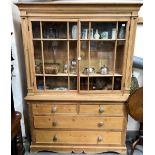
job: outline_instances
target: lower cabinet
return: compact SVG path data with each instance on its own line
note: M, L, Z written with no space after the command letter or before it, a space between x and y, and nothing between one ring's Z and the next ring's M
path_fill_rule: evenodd
M124 103L120 103L100 102L69 102L39 101L34 101L29 103L31 116L31 122L32 138L31 151L35 152L40 151L69 152L82 153L82 152L89 153L97 153L111 151L113 152L124 153L126 152L125 140L126 132L126 118L125 107Z

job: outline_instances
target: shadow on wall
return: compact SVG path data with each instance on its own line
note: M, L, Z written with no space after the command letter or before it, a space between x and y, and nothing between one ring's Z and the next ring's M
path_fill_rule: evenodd
M17 8L14 4L12 4L13 26L12 30L13 34L13 36L11 45L13 50L13 55L14 59L15 59L13 63L14 67L12 82L13 95L14 101L15 110L21 112L22 116L21 125L22 131L22 135L25 137L29 138L30 130L29 132L30 127L29 126L28 109L27 105L25 102L24 97L26 96L27 90L26 76L25 69L25 63L23 47L23 42L22 37L20 17L19 12Z

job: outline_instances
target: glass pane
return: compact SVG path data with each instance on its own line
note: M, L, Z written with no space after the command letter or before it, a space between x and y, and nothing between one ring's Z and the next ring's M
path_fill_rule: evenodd
M66 41L62 41L58 40L60 41L45 41L43 42L44 50L44 63L45 73L48 74L53 74L64 73L64 68L67 63L68 65L67 60L67 43Z
M77 41L70 41L69 44L69 58L70 70L70 74L74 74L77 75Z
M78 35L78 30L77 23L75 22L71 23L69 23L69 39L77 39Z
M115 68L115 72L119 74L122 74L123 64L124 55L125 41L118 41L117 44L116 59Z
M70 90L77 90L77 77L70 77Z
M43 38L47 38L54 39L54 38L61 39L67 39L67 23L65 22L44 22L42 23L43 33Z
M43 73L42 66L42 58L41 45L41 41L33 41L34 48L34 52L35 66L35 70L36 74L42 74Z
M121 87L122 77L115 77L114 80L114 90L121 90Z
M90 67L93 68L94 68L94 72L100 74L107 74L112 72L113 68L113 61L115 46L115 42L113 41L108 42L100 41L91 41L90 46ZM105 71L106 68L107 70L107 72L102 72Z
M116 23L114 22L92 22L91 25L90 39L116 39Z
M118 39L125 39L126 31L126 22L119 22L118 25L118 37L117 35Z
M87 22L82 22L81 25L81 39L88 39L89 37L88 38L89 28L89 23Z
M88 90L88 77L80 77L80 90Z
M32 22L32 26L33 38L41 38L40 33L40 22Z
M89 80L89 89L92 90L112 90L112 78L110 77L90 77Z
M81 58L80 65L80 74L88 74L87 69L88 67L89 69L89 63L88 59L89 61L88 52L89 45L88 41L81 41L81 47L80 54Z
M36 83L37 89L42 90L44 89L44 81L42 76L37 76L36 79Z
M44 78L46 79L46 89L55 90L68 90L68 77L64 76L65 77L61 77L55 76L57 77L48 77Z

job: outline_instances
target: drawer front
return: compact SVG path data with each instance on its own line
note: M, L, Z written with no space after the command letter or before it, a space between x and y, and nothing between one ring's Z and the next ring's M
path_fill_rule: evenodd
M120 132L115 132L97 131L52 131L40 130L35 132L36 134L36 143L44 143L61 144L110 144L121 145L122 133Z
M68 129L68 128L72 129L76 128L74 129L116 129L123 130L123 123L125 118L123 117L100 117L82 116L62 116L55 115L54 117L50 116L34 116L34 127L37 128L63 128Z
M46 115L60 113L71 113L75 114L77 110L76 109L76 105L68 105L52 104L33 104L32 106L32 110L34 115Z
M92 115L90 114L98 115L107 116L105 115L116 116L124 116L125 107L122 103L122 105L109 105L101 104L99 105L80 105L80 114L85 114Z

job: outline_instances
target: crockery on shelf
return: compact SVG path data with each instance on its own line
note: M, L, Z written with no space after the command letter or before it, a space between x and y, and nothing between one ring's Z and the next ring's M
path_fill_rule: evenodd
M88 29L83 29L82 32L82 39L88 39Z
M109 68L104 65L104 66L100 68L100 74L104 75L109 73Z
M88 68L87 66L85 69L84 67L83 73L86 74L95 73L95 68L90 67Z
M108 31L103 31L101 34L101 39L108 39Z
M94 35L94 39L99 39L100 37L99 32L98 34L98 29L96 29L96 31Z
M72 39L77 39L77 25L73 25L72 28Z

